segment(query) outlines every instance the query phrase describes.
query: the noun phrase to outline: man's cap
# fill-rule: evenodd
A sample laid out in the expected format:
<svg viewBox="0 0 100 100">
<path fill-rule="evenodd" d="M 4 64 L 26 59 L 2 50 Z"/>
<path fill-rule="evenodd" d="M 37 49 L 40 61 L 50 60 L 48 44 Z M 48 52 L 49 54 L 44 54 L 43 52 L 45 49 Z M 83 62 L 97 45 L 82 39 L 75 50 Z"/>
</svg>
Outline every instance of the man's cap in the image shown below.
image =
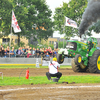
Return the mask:
<svg viewBox="0 0 100 100">
<path fill-rule="evenodd" d="M 57 61 L 57 58 L 55 57 L 54 56 L 53 61 Z"/>
</svg>

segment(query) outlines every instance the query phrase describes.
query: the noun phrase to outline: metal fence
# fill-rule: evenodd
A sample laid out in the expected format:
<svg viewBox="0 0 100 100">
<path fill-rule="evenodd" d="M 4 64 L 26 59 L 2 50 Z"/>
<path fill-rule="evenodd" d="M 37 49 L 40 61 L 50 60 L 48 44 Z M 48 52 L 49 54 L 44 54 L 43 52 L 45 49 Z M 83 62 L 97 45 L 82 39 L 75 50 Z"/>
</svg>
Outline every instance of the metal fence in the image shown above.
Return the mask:
<svg viewBox="0 0 100 100">
<path fill-rule="evenodd" d="M 46 65 L 48 64 L 48 61 L 43 60 L 40 58 L 0 58 L 0 64 L 36 64 L 37 59 L 38 59 L 39 64 Z M 71 58 L 65 58 L 63 63 L 60 65 L 71 65 Z M 50 58 L 50 61 L 52 61 L 52 58 Z"/>
</svg>

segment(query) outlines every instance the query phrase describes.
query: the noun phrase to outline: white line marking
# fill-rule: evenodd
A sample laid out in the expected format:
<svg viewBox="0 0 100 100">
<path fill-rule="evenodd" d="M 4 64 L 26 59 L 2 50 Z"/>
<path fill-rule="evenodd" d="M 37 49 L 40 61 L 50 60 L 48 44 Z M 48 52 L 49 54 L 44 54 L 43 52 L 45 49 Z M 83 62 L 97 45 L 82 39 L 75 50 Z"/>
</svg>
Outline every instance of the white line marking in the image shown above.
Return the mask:
<svg viewBox="0 0 100 100">
<path fill-rule="evenodd" d="M 26 88 L 22 88 L 10 89 L 0 89 L 0 92 L 6 92 L 4 91 L 8 92 L 6 91 L 12 91 L 23 90 L 27 90 L 32 89 L 30 90 L 35 89 L 62 89 L 60 88 L 65 89 L 66 89 L 70 88 L 68 89 L 73 88 L 92 88 L 90 87 L 95 88 L 96 87 L 100 88 L 100 85 L 95 85 L 97 86 L 64 86 L 52 87 L 33 87 L 29 88 L 31 87 Z"/>
</svg>

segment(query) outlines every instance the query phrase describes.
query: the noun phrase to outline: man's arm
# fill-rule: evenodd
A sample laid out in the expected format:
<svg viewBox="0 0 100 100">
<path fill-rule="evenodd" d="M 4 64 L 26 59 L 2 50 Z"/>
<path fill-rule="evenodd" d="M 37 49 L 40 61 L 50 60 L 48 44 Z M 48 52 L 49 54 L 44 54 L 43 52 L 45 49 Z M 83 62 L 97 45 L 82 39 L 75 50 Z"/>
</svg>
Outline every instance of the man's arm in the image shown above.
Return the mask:
<svg viewBox="0 0 100 100">
<path fill-rule="evenodd" d="M 58 65 L 57 65 L 60 69 L 60 65 L 57 61 Z"/>
</svg>

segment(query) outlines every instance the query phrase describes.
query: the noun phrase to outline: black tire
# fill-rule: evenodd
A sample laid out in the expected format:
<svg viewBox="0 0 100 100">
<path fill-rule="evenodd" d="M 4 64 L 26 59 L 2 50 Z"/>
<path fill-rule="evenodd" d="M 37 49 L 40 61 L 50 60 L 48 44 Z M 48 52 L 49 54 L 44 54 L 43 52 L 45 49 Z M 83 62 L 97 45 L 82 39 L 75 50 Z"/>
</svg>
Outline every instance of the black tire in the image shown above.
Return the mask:
<svg viewBox="0 0 100 100">
<path fill-rule="evenodd" d="M 93 54 L 90 58 L 89 56 L 89 72 L 92 73 L 100 73 L 100 63 L 99 65 L 100 61 L 100 50 L 96 50 L 96 52 L 95 50 Z"/>
<path fill-rule="evenodd" d="M 57 57 L 57 62 L 60 64 L 64 62 L 64 57 L 62 57 L 62 54 L 58 54 Z"/>
<path fill-rule="evenodd" d="M 85 71 L 89 68 L 86 66 L 82 64 L 84 63 L 79 64 L 81 65 L 76 65 L 75 62 L 75 58 L 72 58 L 71 63 L 72 68 L 74 72 L 87 72 Z M 82 67 L 83 66 L 85 67 Z"/>
<path fill-rule="evenodd" d="M 82 56 L 80 54 L 76 54 L 75 57 L 75 64 L 78 65 L 82 63 Z"/>
</svg>

